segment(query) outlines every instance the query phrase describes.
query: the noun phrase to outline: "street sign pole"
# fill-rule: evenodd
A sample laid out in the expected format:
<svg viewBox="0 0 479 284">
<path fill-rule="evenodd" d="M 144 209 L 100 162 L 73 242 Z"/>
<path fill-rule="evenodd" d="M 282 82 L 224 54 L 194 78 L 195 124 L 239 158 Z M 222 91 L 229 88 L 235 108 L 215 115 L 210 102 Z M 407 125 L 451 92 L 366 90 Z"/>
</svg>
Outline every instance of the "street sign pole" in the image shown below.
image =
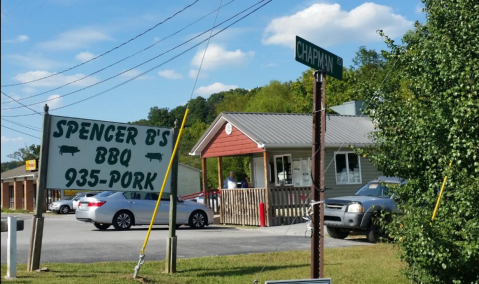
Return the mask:
<svg viewBox="0 0 479 284">
<path fill-rule="evenodd" d="M 321 155 L 320 150 L 321 145 L 320 144 L 321 139 L 320 126 L 321 113 L 320 95 L 321 83 L 322 73 L 315 71 L 314 75 L 313 90 L 313 129 L 312 135 L 313 139 L 312 152 L 312 175 L 311 198 L 311 202 L 319 201 L 320 194 L 317 188 L 320 188 L 320 166 L 319 164 L 320 160 L 317 156 Z M 320 250 L 319 236 L 320 234 L 319 209 L 317 204 L 312 206 L 311 218 L 312 224 L 311 251 L 311 279 L 319 278 L 320 272 L 320 260 L 321 262 L 320 254 L 321 248 Z"/>
<path fill-rule="evenodd" d="M 311 195 L 312 209 L 311 218 L 312 226 L 311 249 L 311 278 L 323 278 L 324 272 L 324 206 L 325 174 L 325 143 L 326 121 L 326 75 L 328 75 L 342 81 L 343 62 L 342 58 L 296 35 L 295 56 L 295 60 L 316 70 L 314 74 L 313 91 L 313 131 L 312 135 L 313 139 L 312 152 L 312 178 Z"/>
<path fill-rule="evenodd" d="M 177 248 L 176 225 L 177 207 L 178 197 L 177 193 L 178 177 L 178 151 L 177 151 L 173 161 L 171 172 L 170 204 L 169 221 L 169 236 L 167 240 L 166 257 L 166 267 L 165 269 L 168 274 L 176 273 Z M 174 130 L 173 141 L 175 141 L 178 137 L 178 132 L 177 123 L 175 120 L 175 126 Z"/>
<path fill-rule="evenodd" d="M 45 103 L 44 111 L 41 146 L 39 172 L 36 193 L 36 202 L 35 213 L 33 217 L 32 228 L 32 232 L 30 244 L 30 248 L 28 258 L 27 271 L 33 271 L 39 269 L 40 263 L 41 252 L 43 233 L 44 217 L 42 216 L 43 212 L 44 198 L 44 192 L 46 188 L 46 183 L 48 163 L 49 146 L 51 123 L 51 117 L 48 112 L 49 108 Z"/>
</svg>

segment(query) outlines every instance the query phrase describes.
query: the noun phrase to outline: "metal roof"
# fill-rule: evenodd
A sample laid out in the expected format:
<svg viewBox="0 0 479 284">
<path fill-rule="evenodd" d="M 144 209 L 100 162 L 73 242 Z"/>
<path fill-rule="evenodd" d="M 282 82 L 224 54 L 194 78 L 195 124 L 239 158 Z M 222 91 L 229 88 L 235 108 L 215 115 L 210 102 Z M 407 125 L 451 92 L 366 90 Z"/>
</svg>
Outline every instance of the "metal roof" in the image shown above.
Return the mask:
<svg viewBox="0 0 479 284">
<path fill-rule="evenodd" d="M 268 113 L 239 113 L 225 112 L 220 114 L 205 133 L 200 139 L 191 151 L 190 155 L 199 155 L 220 128 L 225 122 L 229 122 L 255 142 L 262 148 L 310 148 L 312 141 L 312 114 L 290 114 Z M 374 131 L 374 126 L 369 117 L 365 116 L 333 115 L 328 115 L 326 123 L 326 147 L 337 147 L 341 145 L 367 146 L 373 144 L 369 138 L 369 134 Z"/>
</svg>

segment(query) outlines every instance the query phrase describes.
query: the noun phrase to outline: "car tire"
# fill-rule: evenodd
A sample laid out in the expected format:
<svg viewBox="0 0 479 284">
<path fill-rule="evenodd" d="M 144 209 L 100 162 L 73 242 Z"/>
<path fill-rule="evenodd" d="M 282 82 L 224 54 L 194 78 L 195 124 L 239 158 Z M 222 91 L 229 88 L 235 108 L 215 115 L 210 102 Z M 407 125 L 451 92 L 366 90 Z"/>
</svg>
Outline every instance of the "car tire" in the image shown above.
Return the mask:
<svg viewBox="0 0 479 284">
<path fill-rule="evenodd" d="M 66 205 L 62 205 L 64 206 L 61 206 L 58 212 L 60 214 L 68 214 L 70 211 L 70 207 Z"/>
<path fill-rule="evenodd" d="M 122 211 L 118 212 L 114 215 L 112 223 L 115 229 L 118 230 L 126 230 L 130 229 L 133 223 L 133 216 L 130 212 L 126 211 Z"/>
<path fill-rule="evenodd" d="M 112 225 L 110 224 L 96 223 L 96 222 L 92 224 L 98 229 L 101 230 L 106 230 Z"/>
<path fill-rule="evenodd" d="M 333 238 L 338 239 L 345 239 L 350 233 L 350 231 L 347 231 L 339 228 L 331 227 L 327 226 L 327 231 L 329 235 Z"/>
<path fill-rule="evenodd" d="M 189 224 L 190 228 L 195 229 L 200 229 L 204 228 L 207 222 L 207 218 L 206 214 L 202 211 L 195 211 L 190 215 L 189 220 Z"/>
<path fill-rule="evenodd" d="M 379 240 L 382 234 L 380 226 L 374 224 L 373 220 L 371 220 L 367 230 L 366 233 L 366 237 L 369 243 L 377 243 Z"/>
</svg>

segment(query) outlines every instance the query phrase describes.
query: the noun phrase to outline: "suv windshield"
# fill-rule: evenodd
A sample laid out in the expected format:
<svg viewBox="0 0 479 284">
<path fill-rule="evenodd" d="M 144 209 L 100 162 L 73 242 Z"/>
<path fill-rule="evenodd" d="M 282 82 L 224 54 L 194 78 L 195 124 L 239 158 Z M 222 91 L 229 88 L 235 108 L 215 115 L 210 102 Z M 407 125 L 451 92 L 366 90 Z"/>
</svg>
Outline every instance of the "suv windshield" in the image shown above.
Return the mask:
<svg viewBox="0 0 479 284">
<path fill-rule="evenodd" d="M 357 191 L 355 195 L 358 196 L 363 196 L 384 197 L 390 197 L 388 187 L 394 186 L 398 185 L 394 183 L 387 183 L 387 184 L 376 182 L 370 182 L 366 184 L 363 187 Z"/>
</svg>

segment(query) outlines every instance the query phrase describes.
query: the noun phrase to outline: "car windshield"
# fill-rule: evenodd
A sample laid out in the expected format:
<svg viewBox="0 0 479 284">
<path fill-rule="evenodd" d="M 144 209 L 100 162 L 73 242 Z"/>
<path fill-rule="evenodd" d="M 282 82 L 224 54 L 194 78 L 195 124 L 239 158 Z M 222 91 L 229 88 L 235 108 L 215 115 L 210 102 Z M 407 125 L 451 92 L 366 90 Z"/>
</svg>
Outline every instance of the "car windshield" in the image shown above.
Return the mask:
<svg viewBox="0 0 479 284">
<path fill-rule="evenodd" d="M 97 197 L 107 197 L 117 192 L 115 191 L 105 191 L 103 192 L 102 192 L 93 196 Z"/>
<path fill-rule="evenodd" d="M 384 183 L 374 182 L 370 182 L 366 184 L 363 187 L 357 191 L 355 195 L 358 196 L 363 196 L 382 197 L 390 197 L 388 187 L 395 186 L 397 186 L 397 184 L 391 183 Z"/>
</svg>

